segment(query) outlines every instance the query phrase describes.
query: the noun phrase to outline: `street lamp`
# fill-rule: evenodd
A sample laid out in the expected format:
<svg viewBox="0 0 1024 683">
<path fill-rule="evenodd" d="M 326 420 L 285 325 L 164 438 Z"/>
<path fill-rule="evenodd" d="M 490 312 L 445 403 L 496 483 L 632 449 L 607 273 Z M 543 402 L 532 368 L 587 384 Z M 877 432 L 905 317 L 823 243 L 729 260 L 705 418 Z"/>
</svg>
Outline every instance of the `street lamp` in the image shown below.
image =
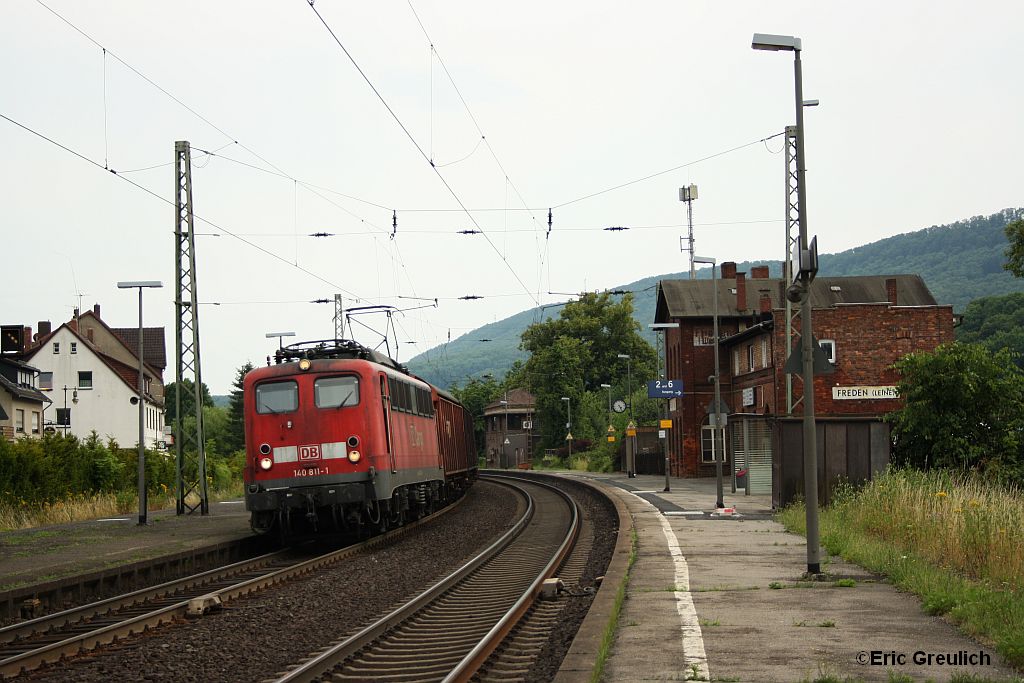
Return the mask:
<svg viewBox="0 0 1024 683">
<path fill-rule="evenodd" d="M 572 446 L 571 423 L 571 401 L 570 397 L 561 397 L 561 400 L 567 402 L 567 424 L 568 436 L 567 434 L 568 448 L 569 466 L 571 467 Z"/>
<path fill-rule="evenodd" d="M 716 508 L 724 508 L 723 491 L 723 465 L 722 452 L 724 448 L 717 448 L 717 435 L 722 426 L 720 382 L 719 347 L 718 283 L 717 279 L 716 262 L 715 258 L 694 256 L 694 262 L 712 265 L 713 299 L 713 326 L 714 348 L 714 406 L 711 413 L 713 417 L 712 434 L 712 447 L 715 455 L 716 471 Z"/>
<path fill-rule="evenodd" d="M 599 387 L 608 389 L 608 423 L 611 427 L 612 413 L 612 396 L 611 391 L 612 387 L 610 384 L 606 384 L 602 383 Z"/>
<path fill-rule="evenodd" d="M 63 425 L 58 425 L 64 428 L 64 434 L 67 435 L 71 422 L 67 407 L 67 392 L 70 388 L 73 392 L 72 401 L 73 404 L 78 404 L 79 400 L 78 395 L 78 387 L 68 387 L 66 384 L 63 388 L 64 398 L 64 419 L 65 421 Z"/>
<path fill-rule="evenodd" d="M 667 379 L 667 329 L 679 329 L 679 323 L 653 323 L 648 325 L 649 328 L 663 333 L 660 337 L 662 350 L 664 349 L 666 358 L 664 374 L 661 370 L 662 353 L 658 353 L 658 374 L 660 379 Z M 670 492 L 670 468 L 667 433 L 662 443 L 664 458 L 665 480 L 665 485 L 664 492 Z M 662 413 L 664 418 L 668 419 L 668 401 L 663 404 L 663 409 Z"/>
<path fill-rule="evenodd" d="M 819 538 L 816 440 L 813 383 L 812 310 L 809 291 L 817 268 L 809 249 L 806 207 L 806 184 L 805 177 L 806 163 L 804 135 L 801 54 L 802 45 L 799 37 L 766 34 L 753 34 L 752 48 L 756 50 L 779 51 L 792 51 L 794 55 L 797 172 L 799 235 L 798 284 L 786 283 L 790 288 L 786 298 L 800 300 L 803 401 L 803 457 L 804 461 L 807 543 L 807 572 L 813 575 L 820 574 L 820 549 Z M 810 256 L 805 264 L 804 254 Z"/>
<path fill-rule="evenodd" d="M 635 429 L 635 424 L 633 420 L 631 378 L 631 355 L 619 353 L 616 358 L 627 360 L 627 391 L 630 423 Z M 633 478 L 636 476 L 634 467 L 636 444 L 636 437 L 627 435 L 630 446 L 627 450 L 627 478 Z"/>
<path fill-rule="evenodd" d="M 508 465 L 507 455 L 505 446 L 507 439 L 507 408 L 508 404 L 507 400 L 502 400 L 498 403 L 503 407 L 503 413 L 504 421 L 502 426 L 501 447 L 501 458 L 502 468 L 507 469 Z"/>
<path fill-rule="evenodd" d="M 147 522 L 147 503 L 145 473 L 145 449 L 144 416 L 145 406 L 144 393 L 145 389 L 144 378 L 143 309 L 143 288 L 162 288 L 162 283 L 158 281 L 122 281 L 117 283 L 119 289 L 138 288 L 139 312 L 138 351 L 138 400 L 139 410 L 138 414 L 139 426 L 138 455 L 138 491 L 139 503 L 138 524 L 144 526 Z"/>
</svg>

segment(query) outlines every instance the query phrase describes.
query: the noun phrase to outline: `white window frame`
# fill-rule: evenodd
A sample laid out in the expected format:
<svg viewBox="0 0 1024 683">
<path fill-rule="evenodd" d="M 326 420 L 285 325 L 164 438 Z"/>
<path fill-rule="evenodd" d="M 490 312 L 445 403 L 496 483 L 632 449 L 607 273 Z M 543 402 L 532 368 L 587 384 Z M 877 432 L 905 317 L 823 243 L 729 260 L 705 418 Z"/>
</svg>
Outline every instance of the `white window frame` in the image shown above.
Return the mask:
<svg viewBox="0 0 1024 683">
<path fill-rule="evenodd" d="M 78 381 L 77 388 L 83 390 L 92 390 L 94 385 L 93 380 L 93 375 L 92 371 L 78 371 Z M 84 380 L 83 375 L 88 374 L 87 383 Z"/>
<path fill-rule="evenodd" d="M 52 346 L 52 350 L 53 354 L 59 354 L 60 352 L 60 343 L 58 342 L 53 342 Z"/>
<path fill-rule="evenodd" d="M 762 337 L 761 341 L 761 345 L 762 367 L 765 368 L 769 367 L 768 357 L 769 359 L 768 350 L 768 341 L 767 337 Z"/>
<path fill-rule="evenodd" d="M 70 342 L 70 354 L 77 354 L 77 342 Z"/>
<path fill-rule="evenodd" d="M 831 364 L 835 365 L 837 356 L 836 347 L 836 343 L 834 339 L 821 339 L 817 341 Z"/>
<path fill-rule="evenodd" d="M 748 371 L 753 371 L 755 368 L 755 360 L 754 345 L 755 344 L 751 343 L 746 346 L 748 367 Z"/>
<path fill-rule="evenodd" d="M 41 414 L 37 411 L 33 411 L 31 414 L 31 434 L 40 434 L 41 426 Z"/>
<path fill-rule="evenodd" d="M 24 409 L 15 409 L 15 433 L 21 434 L 25 433 L 25 413 Z"/>
</svg>

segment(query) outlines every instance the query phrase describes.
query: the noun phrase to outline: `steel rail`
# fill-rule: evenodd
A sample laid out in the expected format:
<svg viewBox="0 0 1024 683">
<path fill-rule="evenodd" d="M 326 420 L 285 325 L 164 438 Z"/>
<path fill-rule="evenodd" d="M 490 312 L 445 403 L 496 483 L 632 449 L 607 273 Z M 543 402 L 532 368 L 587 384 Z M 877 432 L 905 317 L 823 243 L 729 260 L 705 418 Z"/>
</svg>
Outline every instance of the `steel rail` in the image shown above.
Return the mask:
<svg viewBox="0 0 1024 683">
<path fill-rule="evenodd" d="M 318 679 L 368 645 L 410 619 L 426 607 L 472 577 L 484 565 L 497 557 L 530 527 L 536 511 L 534 499 L 517 484 L 523 481 L 512 478 L 501 478 L 503 484 L 516 490 L 527 499 L 527 509 L 522 518 L 497 541 L 449 575 L 410 601 L 336 645 L 320 653 L 276 679 L 276 683 L 307 683 Z M 579 512 L 575 503 L 567 494 L 546 484 L 531 481 L 526 483 L 551 490 L 567 502 L 569 510 L 569 527 L 557 549 L 523 594 L 497 620 L 483 638 L 474 637 L 475 642 L 468 653 L 448 672 L 438 676 L 438 681 L 447 674 L 451 680 L 466 680 L 489 655 L 528 609 L 539 593 L 541 584 L 558 566 L 571 547 L 579 528 Z M 497 476 L 489 475 L 487 479 L 498 480 Z"/>
<path fill-rule="evenodd" d="M 399 538 L 418 526 L 437 519 L 457 507 L 466 498 L 462 496 L 453 503 L 432 514 L 364 542 L 252 577 L 212 591 L 199 593 L 136 616 L 52 642 L 45 643 L 19 653 L 0 659 L 0 678 L 9 678 L 64 658 L 76 655 L 176 620 L 186 618 L 191 600 L 198 598 L 215 597 L 224 602 L 253 593 L 335 563 L 353 555 Z M 262 560 L 264 567 L 286 551 L 279 551 L 256 558 L 138 591 L 0 629 L 0 645 L 17 645 L 19 639 L 50 635 L 62 628 L 69 630 L 89 619 L 110 614 L 118 610 L 131 609 L 147 601 L 157 601 L 172 593 L 224 580 L 239 574 L 262 570 L 256 565 Z"/>
</svg>

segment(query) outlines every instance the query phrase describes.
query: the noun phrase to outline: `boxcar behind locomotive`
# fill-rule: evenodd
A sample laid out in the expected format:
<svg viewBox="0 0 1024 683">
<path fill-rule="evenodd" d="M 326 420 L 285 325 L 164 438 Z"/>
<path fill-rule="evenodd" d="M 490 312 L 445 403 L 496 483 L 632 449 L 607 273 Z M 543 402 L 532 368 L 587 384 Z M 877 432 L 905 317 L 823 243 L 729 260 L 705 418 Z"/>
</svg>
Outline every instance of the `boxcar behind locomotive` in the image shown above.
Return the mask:
<svg viewBox="0 0 1024 683">
<path fill-rule="evenodd" d="M 381 530 L 402 524 L 408 516 L 421 516 L 459 496 L 477 475 L 471 418 L 455 398 L 414 376 L 394 360 L 349 340 L 331 340 L 290 345 L 276 353 L 276 364 L 250 371 L 243 382 L 246 441 L 245 498 L 254 531 L 265 532 L 276 526 L 286 534 L 330 528 Z"/>
</svg>

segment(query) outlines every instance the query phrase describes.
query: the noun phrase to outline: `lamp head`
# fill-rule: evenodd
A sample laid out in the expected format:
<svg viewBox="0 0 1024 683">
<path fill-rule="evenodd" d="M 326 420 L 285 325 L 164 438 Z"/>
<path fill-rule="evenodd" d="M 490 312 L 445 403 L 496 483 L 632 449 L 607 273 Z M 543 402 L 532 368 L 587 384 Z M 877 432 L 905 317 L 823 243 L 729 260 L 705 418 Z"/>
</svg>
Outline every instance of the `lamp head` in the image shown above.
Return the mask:
<svg viewBox="0 0 1024 683">
<path fill-rule="evenodd" d="M 754 33 L 751 47 L 756 50 L 777 51 L 801 51 L 801 39 L 797 37 L 783 35 Z"/>
</svg>

